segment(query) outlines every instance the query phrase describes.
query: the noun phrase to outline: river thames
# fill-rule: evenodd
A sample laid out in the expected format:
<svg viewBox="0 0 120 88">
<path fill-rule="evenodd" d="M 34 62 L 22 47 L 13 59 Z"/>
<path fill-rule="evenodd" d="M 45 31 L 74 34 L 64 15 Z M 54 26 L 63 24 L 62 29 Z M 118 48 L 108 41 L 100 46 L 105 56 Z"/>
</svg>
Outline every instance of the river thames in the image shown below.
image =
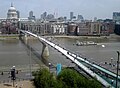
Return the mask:
<svg viewBox="0 0 120 88">
<path fill-rule="evenodd" d="M 115 72 L 116 70 L 116 66 L 112 66 L 112 65 L 116 65 L 116 61 L 118 57 L 117 58 L 117 53 L 116 51 L 120 50 L 120 37 L 108 38 L 66 38 L 59 37 L 55 38 L 48 38 L 49 40 L 54 42 L 65 48 L 70 51 L 78 54 L 84 57 L 85 57 L 91 61 L 101 65 L 108 69 L 109 69 Z M 4 40 L 0 40 L 0 71 L 5 70 L 9 70 L 12 66 L 16 66 L 16 69 L 25 70 L 25 69 L 29 69 L 30 63 L 33 69 L 34 69 L 35 66 L 41 65 L 43 64 L 40 57 L 37 56 L 30 52 L 32 51 L 26 47 L 19 39 L 6 39 Z M 67 59 L 63 55 L 52 48 L 48 46 L 49 48 L 50 55 L 48 59 L 48 61 L 55 65 L 58 63 L 60 63 L 67 66 L 74 65 Z M 40 41 L 36 39 L 30 39 L 32 40 L 28 40 L 28 44 L 40 55 L 42 51 L 42 45 Z M 93 41 L 97 43 L 99 45 L 83 46 L 77 46 L 75 45 L 76 41 Z M 104 45 L 104 47 L 101 46 Z M 107 64 L 104 63 L 106 62 Z"/>
</svg>

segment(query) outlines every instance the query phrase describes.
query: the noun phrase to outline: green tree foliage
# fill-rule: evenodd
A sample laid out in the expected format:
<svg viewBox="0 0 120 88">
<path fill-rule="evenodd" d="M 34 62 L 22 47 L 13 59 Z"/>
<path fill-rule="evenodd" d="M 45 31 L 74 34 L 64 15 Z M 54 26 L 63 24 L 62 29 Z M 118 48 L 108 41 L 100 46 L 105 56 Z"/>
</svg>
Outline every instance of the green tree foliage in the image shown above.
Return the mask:
<svg viewBox="0 0 120 88">
<path fill-rule="evenodd" d="M 37 88 L 102 88 L 101 84 L 94 79 L 90 80 L 84 77 L 74 70 L 72 69 L 70 69 L 66 68 L 68 69 L 63 69 L 57 77 L 56 77 L 47 70 L 49 69 L 43 69 L 38 71 L 32 74 L 35 76 L 34 82 L 36 87 Z"/>
<path fill-rule="evenodd" d="M 90 80 L 84 77 L 74 70 L 72 69 L 63 69 L 61 73 L 57 76 L 57 79 L 62 81 L 63 82 L 70 88 L 102 88 L 101 84 L 95 80 Z"/>
<path fill-rule="evenodd" d="M 52 73 L 51 75 L 47 69 L 44 69 L 40 70 L 32 74 L 35 76 L 34 82 L 36 87 L 39 88 L 53 88 L 56 83 L 55 79 L 54 78 Z"/>
</svg>

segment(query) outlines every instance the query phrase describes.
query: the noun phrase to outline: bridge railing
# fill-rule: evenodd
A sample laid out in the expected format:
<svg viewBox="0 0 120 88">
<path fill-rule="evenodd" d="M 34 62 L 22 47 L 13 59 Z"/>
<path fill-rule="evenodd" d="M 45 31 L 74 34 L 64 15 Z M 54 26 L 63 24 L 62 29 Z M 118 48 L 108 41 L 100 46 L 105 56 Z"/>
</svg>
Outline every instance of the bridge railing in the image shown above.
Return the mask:
<svg viewBox="0 0 120 88">
<path fill-rule="evenodd" d="M 111 76 L 115 78 L 115 80 L 117 75 L 115 73 L 104 68 L 99 65 L 95 64 L 97 63 L 92 63 L 85 58 L 85 59 L 80 57 L 80 56 L 77 55 L 72 53 L 68 53 L 77 59 L 84 62 L 89 65 L 101 71 L 102 72 L 106 73 L 106 74 Z M 120 80 L 120 76 L 118 76 L 119 81 Z"/>
</svg>

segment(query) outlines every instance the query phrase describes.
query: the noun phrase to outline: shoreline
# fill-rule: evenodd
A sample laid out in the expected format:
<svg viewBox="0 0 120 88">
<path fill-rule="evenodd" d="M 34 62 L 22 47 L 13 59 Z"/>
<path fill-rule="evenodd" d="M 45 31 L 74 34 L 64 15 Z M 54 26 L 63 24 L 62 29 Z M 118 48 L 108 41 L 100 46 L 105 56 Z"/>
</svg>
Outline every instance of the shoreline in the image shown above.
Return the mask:
<svg viewBox="0 0 120 88">
<path fill-rule="evenodd" d="M 107 39 L 116 38 L 120 38 L 120 36 L 115 34 L 111 34 L 108 36 L 93 36 L 95 35 L 91 36 L 93 35 L 89 36 L 81 36 L 67 35 L 50 35 L 42 36 L 40 37 L 47 38 L 64 38 L 77 39 Z"/>
<path fill-rule="evenodd" d="M 4 35 L 0 35 L 0 40 L 4 40 L 11 39 L 19 39 L 19 34 L 13 34 L 7 35 L 9 34 L 2 34 Z"/>
<path fill-rule="evenodd" d="M 82 39 L 80 38 L 85 39 L 107 39 L 116 38 L 120 38 L 120 36 L 113 34 L 109 35 L 111 36 L 74 36 L 60 35 L 55 35 L 47 36 L 49 35 L 45 36 L 41 36 L 41 37 L 46 38 L 46 37 L 57 38 L 67 38 L 78 39 Z M 19 39 L 19 34 L 13 34 L 7 35 L 9 34 L 3 34 L 5 35 L 0 35 L 0 40 L 14 39 Z M 28 39 L 37 39 L 31 36 L 29 36 Z"/>
</svg>

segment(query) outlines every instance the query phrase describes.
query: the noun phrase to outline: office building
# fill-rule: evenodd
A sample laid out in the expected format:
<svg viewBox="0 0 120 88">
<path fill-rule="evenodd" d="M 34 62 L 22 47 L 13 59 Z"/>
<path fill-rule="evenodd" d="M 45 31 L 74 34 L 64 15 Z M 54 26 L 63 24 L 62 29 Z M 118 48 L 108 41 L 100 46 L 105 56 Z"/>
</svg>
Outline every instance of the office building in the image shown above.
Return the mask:
<svg viewBox="0 0 120 88">
<path fill-rule="evenodd" d="M 41 14 L 41 19 L 44 19 L 44 21 L 47 17 L 47 12 L 43 12 L 45 13 Z"/>
<path fill-rule="evenodd" d="M 78 15 L 77 20 L 81 22 L 84 20 L 83 16 L 82 15 Z"/>
<path fill-rule="evenodd" d="M 29 17 L 33 17 L 33 11 L 30 11 L 29 13 Z"/>
<path fill-rule="evenodd" d="M 48 20 L 54 19 L 54 15 L 52 14 L 48 14 L 47 17 Z"/>
<path fill-rule="evenodd" d="M 70 20 L 72 20 L 74 16 L 74 13 L 72 12 L 70 12 Z"/>
<path fill-rule="evenodd" d="M 120 23 L 120 12 L 113 12 L 113 21 L 119 23 Z"/>
<path fill-rule="evenodd" d="M 31 11 L 30 10 L 28 19 L 30 20 L 34 20 L 35 22 L 35 16 L 33 15 L 33 11 Z"/>
<path fill-rule="evenodd" d="M 20 13 L 21 12 L 17 11 L 17 18 L 20 18 Z"/>
</svg>

